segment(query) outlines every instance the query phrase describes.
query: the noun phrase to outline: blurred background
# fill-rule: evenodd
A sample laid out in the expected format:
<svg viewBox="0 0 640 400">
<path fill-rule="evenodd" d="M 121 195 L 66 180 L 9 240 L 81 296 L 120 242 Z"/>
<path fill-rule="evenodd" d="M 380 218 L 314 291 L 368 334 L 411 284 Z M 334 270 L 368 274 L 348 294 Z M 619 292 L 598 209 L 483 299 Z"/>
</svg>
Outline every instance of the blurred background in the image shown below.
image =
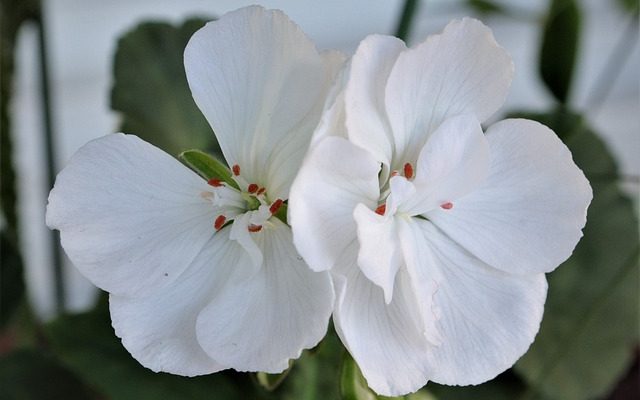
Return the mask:
<svg viewBox="0 0 640 400">
<path fill-rule="evenodd" d="M 66 0 L 30 1 L 2 0 L 2 205 L 0 224 L 3 233 L 1 286 L 0 399 L 31 398 L 114 398 L 339 398 L 345 394 L 346 367 L 338 374 L 345 355 L 332 334 L 316 353 L 306 352 L 280 387 L 274 388 L 274 377 L 219 374 L 213 379 L 191 380 L 150 373 L 130 359 L 113 334 L 99 291 L 81 277 L 60 251 L 56 239 L 44 224 L 44 209 L 52 177 L 78 148 L 92 139 L 118 130 L 136 134 L 174 154 L 191 147 L 216 151 L 210 130 L 191 101 L 182 68 L 182 51 L 190 35 L 205 21 L 250 3 L 284 10 L 322 49 L 336 48 L 350 54 L 365 36 L 372 33 L 399 34 L 411 45 L 440 30 L 453 18 L 475 16 L 491 27 L 497 40 L 513 56 L 516 72 L 508 100 L 496 119 L 509 115 L 522 115 L 543 121 L 554 129 L 573 151 L 575 160 L 586 173 L 596 192 L 584 238 L 573 257 L 549 277 L 550 291 L 543 326 L 534 346 L 515 367 L 488 385 L 471 388 L 448 388 L 430 384 L 416 398 L 640 399 L 638 367 L 639 308 L 638 249 L 638 204 L 640 185 L 640 55 L 637 1 L 629 0 L 456 0 L 250 1 L 148 0 Z M 137 377 L 137 387 L 115 388 L 130 376 Z M 236 392 L 247 385 L 253 392 Z M 358 375 L 351 384 L 362 385 Z"/>
</svg>

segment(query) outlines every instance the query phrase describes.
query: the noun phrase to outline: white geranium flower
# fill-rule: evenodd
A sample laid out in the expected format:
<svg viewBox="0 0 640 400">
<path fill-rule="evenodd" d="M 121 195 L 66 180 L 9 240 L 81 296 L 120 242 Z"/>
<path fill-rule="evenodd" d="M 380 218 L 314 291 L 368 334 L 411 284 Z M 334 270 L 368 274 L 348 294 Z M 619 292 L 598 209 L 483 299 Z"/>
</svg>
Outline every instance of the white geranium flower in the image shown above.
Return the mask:
<svg viewBox="0 0 640 400">
<path fill-rule="evenodd" d="M 134 136 L 115 134 L 92 141 L 79 150 L 59 176 L 48 200 L 47 225 L 60 230 L 63 247 L 78 269 L 96 285 L 109 292 L 113 326 L 122 343 L 139 362 L 150 369 L 191 376 L 210 373 L 227 368 L 245 371 L 279 372 L 287 368 L 289 359 L 298 357 L 302 349 L 314 346 L 325 334 L 333 303 L 333 291 L 329 274 L 312 272 L 293 248 L 290 228 L 273 215 L 288 197 L 290 187 L 321 114 L 326 93 L 343 58 L 337 53 L 320 54 L 302 31 L 281 12 L 249 7 L 230 13 L 200 29 L 191 39 L 185 51 L 185 70 L 195 100 L 213 128 L 240 190 L 214 179 L 208 183 L 172 157 Z"/>
<path fill-rule="evenodd" d="M 476 20 L 466 19 L 450 23 L 442 34 L 433 36 L 410 50 L 399 39 L 376 35 L 366 38 L 358 48 L 344 77 L 344 90 L 335 92 L 291 192 L 289 211 L 296 247 L 311 267 L 318 271 L 331 269 L 337 292 L 334 323 L 342 340 L 359 365 L 371 388 L 382 395 L 400 395 L 417 390 L 429 380 L 450 385 L 479 384 L 509 368 L 527 350 L 540 326 L 547 287 L 545 276 L 569 256 L 580 237 L 592 193 L 588 182 L 572 160 L 570 152 L 549 128 L 533 121 L 513 119 L 493 124 L 484 135 L 480 125 L 502 105 L 512 76 L 511 58 L 495 41 L 489 29 Z"/>
</svg>

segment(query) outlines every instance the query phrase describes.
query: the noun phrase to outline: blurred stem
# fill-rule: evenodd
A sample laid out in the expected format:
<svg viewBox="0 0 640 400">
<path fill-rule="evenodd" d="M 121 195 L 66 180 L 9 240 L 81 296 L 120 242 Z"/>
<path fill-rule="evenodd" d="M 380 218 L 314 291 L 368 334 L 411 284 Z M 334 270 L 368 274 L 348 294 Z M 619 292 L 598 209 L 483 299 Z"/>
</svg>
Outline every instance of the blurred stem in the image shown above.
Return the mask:
<svg viewBox="0 0 640 400">
<path fill-rule="evenodd" d="M 41 89 L 44 143 L 45 147 L 45 158 L 47 173 L 47 180 L 48 188 L 51 189 L 54 185 L 56 173 L 53 125 L 52 116 L 52 103 L 50 89 L 50 81 L 48 65 L 48 51 L 45 34 L 45 27 L 42 9 L 42 3 L 38 1 L 38 12 L 35 21 L 38 28 L 38 40 L 39 66 Z M 64 312 L 65 296 L 65 291 L 62 266 L 62 256 L 60 246 L 60 239 L 58 230 L 52 230 L 50 236 L 51 259 L 54 275 L 54 291 L 56 308 L 58 313 Z"/>
<path fill-rule="evenodd" d="M 413 18 L 417 10 L 418 6 L 418 0 L 405 0 L 403 10 L 399 21 L 397 27 L 395 36 L 402 40 L 406 42 L 411 29 L 414 18 Z"/>
<path fill-rule="evenodd" d="M 638 43 L 638 15 L 634 13 L 631 17 L 624 31 L 618 40 L 609 57 L 602 71 L 596 80 L 586 103 L 586 108 L 590 109 L 594 112 L 600 109 L 606 100 L 627 61 L 632 53 L 633 47 Z"/>
</svg>

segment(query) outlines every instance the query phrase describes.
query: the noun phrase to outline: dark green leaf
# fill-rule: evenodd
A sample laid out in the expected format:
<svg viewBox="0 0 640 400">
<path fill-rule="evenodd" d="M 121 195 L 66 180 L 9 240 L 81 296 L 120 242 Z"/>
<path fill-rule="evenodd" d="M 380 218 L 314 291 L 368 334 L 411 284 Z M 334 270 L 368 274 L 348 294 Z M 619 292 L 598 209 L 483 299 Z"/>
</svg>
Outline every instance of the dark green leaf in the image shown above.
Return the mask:
<svg viewBox="0 0 640 400">
<path fill-rule="evenodd" d="M 76 400 L 95 399 L 95 395 L 72 373 L 61 365 L 51 356 L 31 350 L 20 350 L 1 356 L 0 361 L 0 400 L 57 400 L 61 399 L 70 400 Z"/>
<path fill-rule="evenodd" d="M 506 11 L 502 5 L 490 0 L 467 0 L 467 5 L 476 12 L 481 15 L 485 16 L 493 14 L 498 14 L 502 15 L 507 14 Z"/>
<path fill-rule="evenodd" d="M 530 350 L 517 364 L 515 369 L 528 383 L 531 389 L 524 398 L 539 398 L 541 394 L 547 398 L 564 400 L 597 398 L 608 392 L 629 365 L 633 348 L 638 342 L 639 322 L 637 283 L 639 279 L 638 256 L 638 222 L 631 201 L 620 192 L 616 179 L 617 173 L 615 162 L 603 142 L 582 122 L 565 132 L 565 140 L 572 152 L 575 162 L 583 169 L 593 188 L 594 198 L 589 208 L 584 235 L 570 259 L 548 276 L 549 292 L 540 332 Z M 537 117 L 554 129 L 566 129 L 566 126 L 555 127 L 552 121 L 582 121 L 578 117 L 570 115 L 559 117 L 560 112 Z"/>
<path fill-rule="evenodd" d="M 0 267 L 0 326 L 3 327 L 10 319 L 21 302 L 24 294 L 24 288 L 23 273 L 21 259 L 19 252 L 15 243 L 11 241 L 5 231 L 0 231 L 0 253 L 2 256 L 2 264 Z"/>
<path fill-rule="evenodd" d="M 74 372 L 97 391 L 108 398 L 122 400 L 158 400 L 185 399 L 228 400 L 252 398 L 261 398 L 253 392 L 254 388 L 249 378 L 243 375 L 224 372 L 202 377 L 188 378 L 162 373 L 155 373 L 139 365 L 123 347 L 115 335 L 111 326 L 105 305 L 95 311 L 79 315 L 62 317 L 47 326 L 46 331 L 54 351 L 67 367 Z"/>
<path fill-rule="evenodd" d="M 290 367 L 283 372 L 278 374 L 272 374 L 261 372 L 256 373 L 256 379 L 263 388 L 268 391 L 273 391 L 282 384 L 288 375 L 292 368 L 294 362 L 290 362 Z"/>
<path fill-rule="evenodd" d="M 368 388 L 367 382 L 352 357 L 347 355 L 343 361 L 340 385 L 342 397 L 343 400 L 377 400 L 376 394 Z"/>
<path fill-rule="evenodd" d="M 186 44 L 193 33 L 205 23 L 204 19 L 187 20 L 182 26 L 176 27 L 166 23 L 152 22 L 143 23 L 119 39 L 114 64 L 114 84 L 111 95 L 111 105 L 114 110 L 120 111 L 122 116 L 121 131 L 137 135 L 171 154 L 178 154 L 188 148 L 206 149 L 216 154 L 219 150 L 213 132 L 193 100 L 186 79 L 183 63 L 183 54 Z"/>
<path fill-rule="evenodd" d="M 465 400 L 469 399 L 480 400 L 510 400 L 517 399 L 524 391 L 526 387 L 522 381 L 510 370 L 490 381 L 479 385 L 471 386 L 448 386 L 429 383 L 426 387 L 430 393 L 433 393 L 438 400 Z"/>
<path fill-rule="evenodd" d="M 183 162 L 200 175 L 207 180 L 213 178 L 219 179 L 224 182 L 237 189 L 239 189 L 237 183 L 233 180 L 231 172 L 228 167 L 214 157 L 204 152 L 197 150 L 188 150 L 180 153 L 179 157 Z"/>
<path fill-rule="evenodd" d="M 581 22 L 581 15 L 578 5 L 575 0 L 551 0 L 551 4 L 543 31 L 539 68 L 542 79 L 549 90 L 560 103 L 567 103 L 576 58 L 578 50 Z"/>
</svg>

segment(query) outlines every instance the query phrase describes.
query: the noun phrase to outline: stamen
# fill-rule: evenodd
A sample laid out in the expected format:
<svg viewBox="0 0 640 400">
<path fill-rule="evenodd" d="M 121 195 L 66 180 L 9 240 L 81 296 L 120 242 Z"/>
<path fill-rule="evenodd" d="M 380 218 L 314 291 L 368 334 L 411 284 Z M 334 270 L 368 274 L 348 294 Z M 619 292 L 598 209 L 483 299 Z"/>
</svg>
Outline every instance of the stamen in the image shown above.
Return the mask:
<svg viewBox="0 0 640 400">
<path fill-rule="evenodd" d="M 240 166 L 237 164 L 236 164 L 232 166 L 232 171 L 235 176 L 239 176 L 240 174 Z"/>
<path fill-rule="evenodd" d="M 226 222 L 226 218 L 224 215 L 220 215 L 215 219 L 214 226 L 214 227 L 217 231 L 221 229 L 225 223 Z"/>
<path fill-rule="evenodd" d="M 207 183 L 210 185 L 214 187 L 219 187 L 224 186 L 223 182 L 220 179 L 212 178 L 207 181 Z"/>
<path fill-rule="evenodd" d="M 279 199 L 277 199 L 271 204 L 270 209 L 271 214 L 276 214 L 278 210 L 279 210 L 283 203 L 283 200 Z"/>
<path fill-rule="evenodd" d="M 413 176 L 414 173 L 412 165 L 410 163 L 406 163 L 404 166 L 404 177 L 405 175 L 406 179 L 410 179 L 414 177 Z"/>
<path fill-rule="evenodd" d="M 453 203 L 449 202 L 448 202 L 441 204 L 440 207 L 446 210 L 449 210 L 453 208 Z"/>
<path fill-rule="evenodd" d="M 380 215 L 384 216 L 384 215 L 386 211 L 386 204 L 387 203 L 379 205 L 374 212 Z"/>
<path fill-rule="evenodd" d="M 249 224 L 247 228 L 249 232 L 253 233 L 258 232 L 262 229 L 262 225 Z"/>
<path fill-rule="evenodd" d="M 398 171 L 395 170 L 391 172 L 391 177 L 394 177 L 399 175 Z"/>
<path fill-rule="evenodd" d="M 252 194 L 257 192 L 259 188 L 257 184 L 253 183 L 248 185 L 247 191 Z"/>
<path fill-rule="evenodd" d="M 262 187 L 258 189 L 256 193 L 256 195 L 260 195 L 264 193 L 265 193 L 266 189 L 267 188 Z"/>
</svg>

